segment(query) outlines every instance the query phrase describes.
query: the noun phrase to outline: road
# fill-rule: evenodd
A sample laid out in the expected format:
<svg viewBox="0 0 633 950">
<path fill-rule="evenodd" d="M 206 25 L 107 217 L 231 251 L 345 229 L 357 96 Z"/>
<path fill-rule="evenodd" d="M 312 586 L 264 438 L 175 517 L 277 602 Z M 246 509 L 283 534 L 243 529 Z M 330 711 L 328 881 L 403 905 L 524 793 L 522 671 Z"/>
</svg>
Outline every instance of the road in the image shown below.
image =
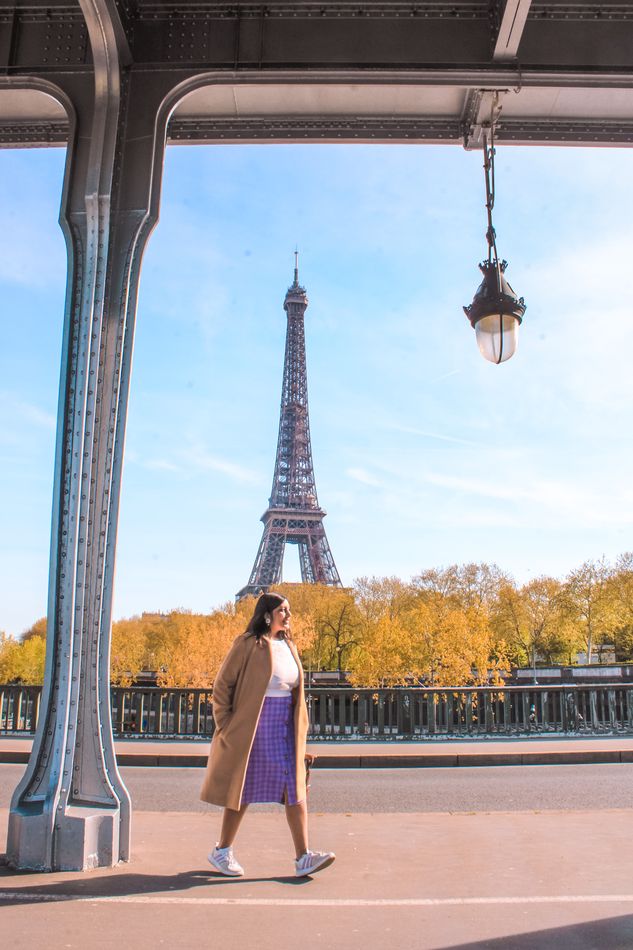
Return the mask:
<svg viewBox="0 0 633 950">
<path fill-rule="evenodd" d="M 310 795 L 310 810 L 319 813 L 403 813 L 574 810 L 597 810 L 633 807 L 633 764 L 608 765 L 568 765 L 445 769 L 318 770 L 313 773 Z M 210 806 L 199 801 L 198 794 L 202 779 L 202 769 L 142 768 L 125 767 L 121 770 L 136 810 L 160 812 L 208 812 Z M 0 765 L 0 808 L 8 808 L 12 791 L 24 771 L 22 765 Z M 275 811 L 276 806 L 252 806 L 254 811 Z"/>
<path fill-rule="evenodd" d="M 130 863 L 87 873 L 14 873 L 0 862 L 0 902 L 3 940 L 15 950 L 86 950 L 108 950 L 129 944 L 140 950 L 199 950 L 216 944 L 231 950 L 290 950 L 298 945 L 327 950 L 632 950 L 633 940 L 633 764 L 318 771 L 312 780 L 310 829 L 313 846 L 335 849 L 338 858 L 330 870 L 303 881 L 293 876 L 290 837 L 281 812 L 248 817 L 237 841 L 237 854 L 246 869 L 246 878 L 229 880 L 212 874 L 205 855 L 218 834 L 220 816 L 197 799 L 202 769 L 124 768 L 122 773 L 134 800 L 133 851 Z M 24 766 L 0 765 L 0 852 L 4 849 L 8 801 Z"/>
</svg>

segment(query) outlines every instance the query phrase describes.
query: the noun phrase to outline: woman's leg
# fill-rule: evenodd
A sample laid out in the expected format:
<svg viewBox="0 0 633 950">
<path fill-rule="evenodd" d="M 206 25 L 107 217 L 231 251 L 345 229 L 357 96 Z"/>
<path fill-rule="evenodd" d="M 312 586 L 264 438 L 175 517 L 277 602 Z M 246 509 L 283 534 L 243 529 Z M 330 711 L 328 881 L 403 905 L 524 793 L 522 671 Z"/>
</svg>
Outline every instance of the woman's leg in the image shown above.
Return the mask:
<svg viewBox="0 0 633 950">
<path fill-rule="evenodd" d="M 301 857 L 308 849 L 308 822 L 307 803 L 304 801 L 293 805 L 285 804 L 286 816 L 291 833 L 296 853 L 296 858 Z"/>
<path fill-rule="evenodd" d="M 225 848 L 231 846 L 236 836 L 243 817 L 248 807 L 248 804 L 243 804 L 239 810 L 235 810 L 228 808 L 224 808 L 220 840 L 218 846 L 220 848 Z"/>
</svg>

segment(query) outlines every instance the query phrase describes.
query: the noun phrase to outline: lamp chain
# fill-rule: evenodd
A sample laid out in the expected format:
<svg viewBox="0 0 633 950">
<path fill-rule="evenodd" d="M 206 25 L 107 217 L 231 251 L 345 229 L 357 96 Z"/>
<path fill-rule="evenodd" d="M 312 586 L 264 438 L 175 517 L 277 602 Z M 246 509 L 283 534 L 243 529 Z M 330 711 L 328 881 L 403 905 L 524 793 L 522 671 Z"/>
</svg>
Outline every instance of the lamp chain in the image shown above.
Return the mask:
<svg viewBox="0 0 633 950">
<path fill-rule="evenodd" d="M 492 216 L 495 200 L 495 126 L 500 113 L 499 94 L 495 92 L 491 105 L 489 129 L 489 139 L 484 131 L 483 138 L 484 162 L 486 193 L 486 204 L 488 223 L 486 235 L 488 246 L 488 264 L 494 267 L 498 292 L 500 295 L 502 286 L 501 277 L 505 264 L 499 261 L 496 243 L 496 234 L 493 224 Z"/>
<path fill-rule="evenodd" d="M 483 139 L 484 163 L 486 194 L 486 204 L 488 223 L 486 235 L 489 251 L 488 261 L 497 260 L 496 233 L 493 224 L 492 215 L 495 199 L 495 155 L 494 132 L 494 122 L 491 117 L 490 130 L 489 134 L 490 138 L 484 132 Z"/>
</svg>

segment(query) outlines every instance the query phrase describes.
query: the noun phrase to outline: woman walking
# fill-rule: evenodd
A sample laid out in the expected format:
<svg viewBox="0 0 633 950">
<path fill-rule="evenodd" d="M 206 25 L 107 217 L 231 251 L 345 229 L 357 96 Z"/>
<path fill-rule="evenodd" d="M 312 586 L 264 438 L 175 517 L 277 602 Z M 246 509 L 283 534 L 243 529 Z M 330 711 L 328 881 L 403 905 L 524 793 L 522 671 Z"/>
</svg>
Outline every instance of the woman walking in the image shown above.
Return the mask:
<svg viewBox="0 0 633 950">
<path fill-rule="evenodd" d="M 224 806 L 220 840 L 207 858 L 216 871 L 228 876 L 241 876 L 245 873 L 233 854 L 233 843 L 247 807 L 250 803 L 275 802 L 284 804 L 288 823 L 296 852 L 295 873 L 299 878 L 330 866 L 336 857 L 332 852 L 309 851 L 306 794 L 305 754 L 308 719 L 304 695 L 302 666 L 290 632 L 290 607 L 287 600 L 275 592 L 260 595 L 245 633 L 237 637 L 217 674 L 213 688 L 214 734 L 201 795 L 203 801 Z"/>
</svg>

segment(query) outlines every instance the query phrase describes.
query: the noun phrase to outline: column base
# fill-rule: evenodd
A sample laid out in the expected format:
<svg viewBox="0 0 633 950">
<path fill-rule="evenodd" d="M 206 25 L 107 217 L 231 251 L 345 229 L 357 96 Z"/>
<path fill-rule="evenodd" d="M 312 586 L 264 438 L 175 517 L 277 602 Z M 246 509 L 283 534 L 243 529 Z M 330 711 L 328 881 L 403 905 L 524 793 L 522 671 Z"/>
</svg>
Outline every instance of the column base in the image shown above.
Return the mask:
<svg viewBox="0 0 633 950">
<path fill-rule="evenodd" d="M 104 808 L 85 806 L 68 806 L 64 812 L 58 811 L 51 830 L 52 818 L 42 802 L 41 810 L 32 804 L 12 811 L 9 817 L 7 856 L 9 865 L 17 869 L 47 871 L 83 871 L 114 866 L 129 854 L 129 841 L 121 841 L 121 813 L 119 808 Z"/>
</svg>

